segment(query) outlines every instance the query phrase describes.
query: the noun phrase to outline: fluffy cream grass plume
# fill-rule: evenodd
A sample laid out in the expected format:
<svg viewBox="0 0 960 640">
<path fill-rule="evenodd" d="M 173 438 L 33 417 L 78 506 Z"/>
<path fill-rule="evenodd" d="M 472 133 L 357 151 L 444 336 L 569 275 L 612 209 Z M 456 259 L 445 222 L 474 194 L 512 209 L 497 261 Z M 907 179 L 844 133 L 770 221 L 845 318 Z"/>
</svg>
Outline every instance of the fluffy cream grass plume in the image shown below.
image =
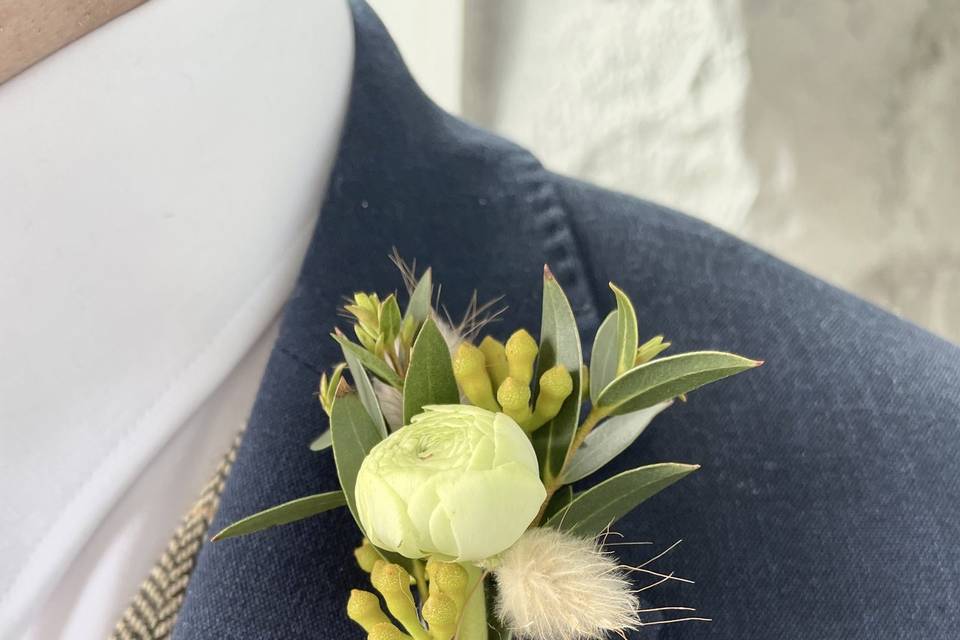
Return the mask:
<svg viewBox="0 0 960 640">
<path fill-rule="evenodd" d="M 638 599 L 627 576 L 611 554 L 603 551 L 596 540 L 577 537 L 548 528 L 535 528 L 527 531 L 514 546 L 503 553 L 501 564 L 493 570 L 498 586 L 497 615 L 518 637 L 534 640 L 583 640 L 604 638 L 609 633 L 623 634 L 641 626 Z"/>
</svg>

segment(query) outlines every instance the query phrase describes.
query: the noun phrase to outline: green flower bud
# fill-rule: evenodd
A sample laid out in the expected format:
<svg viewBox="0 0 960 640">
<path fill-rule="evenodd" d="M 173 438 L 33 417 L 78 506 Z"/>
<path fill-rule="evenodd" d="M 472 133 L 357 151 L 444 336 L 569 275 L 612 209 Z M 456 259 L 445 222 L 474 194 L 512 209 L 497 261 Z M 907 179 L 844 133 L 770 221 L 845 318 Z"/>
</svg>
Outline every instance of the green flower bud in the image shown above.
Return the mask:
<svg viewBox="0 0 960 640">
<path fill-rule="evenodd" d="M 530 404 L 531 392 L 528 384 L 509 376 L 497 390 L 497 399 L 503 409 L 503 412 L 519 424 L 522 424 L 531 418 Z"/>
<path fill-rule="evenodd" d="M 372 571 L 376 561 L 381 560 L 380 554 L 376 550 L 372 544 L 365 537 L 363 543 L 354 550 L 355 557 L 361 569 L 368 573 Z"/>
<path fill-rule="evenodd" d="M 353 589 L 347 604 L 347 614 L 349 618 L 361 626 L 365 631 L 370 632 L 374 626 L 385 622 L 389 623 L 388 619 L 381 609 L 380 602 L 377 596 L 370 592 L 361 590 Z"/>
<path fill-rule="evenodd" d="M 657 357 L 660 353 L 664 351 L 670 347 L 672 343 L 668 342 L 664 342 L 664 336 L 658 335 L 642 344 L 637 351 L 634 364 L 636 366 L 643 364 L 652 360 Z"/>
<path fill-rule="evenodd" d="M 488 374 L 494 388 L 498 388 L 509 375 L 509 369 L 504 345 L 500 342 L 490 336 L 486 336 L 480 344 L 479 348 L 484 355 Z"/>
<path fill-rule="evenodd" d="M 451 640 L 456 632 L 460 613 L 460 609 L 453 599 L 441 593 L 431 593 L 422 608 L 422 614 L 424 619 L 428 624 L 433 640 Z"/>
<path fill-rule="evenodd" d="M 357 513 L 364 530 L 373 545 L 414 559 L 436 554 L 461 561 L 480 561 L 500 553 L 516 541 L 535 517 L 545 497 L 536 456 L 530 441 L 519 426 L 506 415 L 466 405 L 441 405 L 427 407 L 406 426 L 398 430 L 372 448 L 361 464 L 355 488 Z"/>
<path fill-rule="evenodd" d="M 373 585 L 382 595 L 390 612 L 416 640 L 429 640 L 429 636 L 420 625 L 419 618 L 410 588 L 411 576 L 401 565 L 386 562 L 381 560 L 376 562 L 371 573 L 371 581 Z"/>
<path fill-rule="evenodd" d="M 538 345 L 531 335 L 525 330 L 521 329 L 513 333 L 508 340 L 505 347 L 505 353 L 508 364 L 509 376 L 522 383 L 529 384 L 533 377 L 533 367 L 538 351 Z"/>
<path fill-rule="evenodd" d="M 412 640 L 411 636 L 403 633 L 394 625 L 388 621 L 374 626 L 368 633 L 367 640 Z"/>
<path fill-rule="evenodd" d="M 496 412 L 499 408 L 494 398 L 490 379 L 486 370 L 486 362 L 483 353 L 476 347 L 468 342 L 463 342 L 458 347 L 452 361 L 454 375 L 461 389 L 473 405 Z"/>
<path fill-rule="evenodd" d="M 324 410 L 329 416 L 332 411 L 332 407 L 346 364 L 341 362 L 333 370 L 329 378 L 326 373 L 323 373 L 320 380 L 318 394 L 321 404 Z"/>
<path fill-rule="evenodd" d="M 533 416 L 522 426 L 526 432 L 532 432 L 556 416 L 560 410 L 564 401 L 572 392 L 573 387 L 572 378 L 569 373 L 563 366 L 558 364 L 546 371 L 540 378 L 539 391 Z"/>
<path fill-rule="evenodd" d="M 358 340 L 364 348 L 371 352 L 376 353 L 378 341 L 378 335 L 366 327 L 359 324 L 354 326 L 355 334 Z"/>
</svg>

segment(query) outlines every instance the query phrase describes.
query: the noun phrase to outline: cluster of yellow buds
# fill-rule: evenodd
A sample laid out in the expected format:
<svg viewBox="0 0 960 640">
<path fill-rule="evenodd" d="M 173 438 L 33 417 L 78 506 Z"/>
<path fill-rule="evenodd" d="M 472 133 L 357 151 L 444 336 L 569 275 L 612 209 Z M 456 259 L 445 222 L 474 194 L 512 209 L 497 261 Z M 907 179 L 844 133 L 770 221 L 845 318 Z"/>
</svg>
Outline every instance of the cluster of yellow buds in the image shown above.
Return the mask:
<svg viewBox="0 0 960 640">
<path fill-rule="evenodd" d="M 348 617 L 363 628 L 369 640 L 451 640 L 456 634 L 458 624 L 467 598 L 468 574 L 460 564 L 428 560 L 426 567 L 426 578 L 429 582 L 429 588 L 419 614 L 411 589 L 414 580 L 402 566 L 384 561 L 367 539 L 354 551 L 360 567 L 370 573 L 372 586 L 380 594 L 357 589 L 352 590 L 347 606 Z M 381 607 L 381 597 L 390 614 L 401 626 L 394 624 Z M 420 621 L 420 615 L 429 627 L 424 628 Z"/>
<path fill-rule="evenodd" d="M 454 374 L 463 393 L 473 405 L 492 411 L 501 411 L 517 422 L 527 433 L 531 433 L 557 415 L 564 401 L 572 391 L 573 385 L 570 373 L 559 363 L 546 371 L 540 376 L 536 401 L 531 404 L 531 387 L 538 350 L 538 344 L 527 331 L 521 329 L 512 334 L 505 345 L 487 335 L 478 347 L 468 342 L 460 344 L 453 357 Z"/>
<path fill-rule="evenodd" d="M 354 330 L 358 340 L 365 349 L 379 356 L 383 356 L 387 349 L 392 350 L 395 341 L 401 331 L 402 317 L 395 294 L 391 294 L 381 301 L 376 293 L 370 293 L 356 292 L 353 297 L 353 303 L 344 307 L 355 319 Z"/>
</svg>

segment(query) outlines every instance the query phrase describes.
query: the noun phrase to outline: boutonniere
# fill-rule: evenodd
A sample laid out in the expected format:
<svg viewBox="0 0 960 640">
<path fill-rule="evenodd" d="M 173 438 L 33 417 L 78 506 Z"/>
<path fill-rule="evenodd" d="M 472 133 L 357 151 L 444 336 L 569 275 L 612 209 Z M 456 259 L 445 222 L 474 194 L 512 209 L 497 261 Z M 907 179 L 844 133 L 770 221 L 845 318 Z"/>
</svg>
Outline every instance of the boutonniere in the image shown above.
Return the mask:
<svg viewBox="0 0 960 640">
<path fill-rule="evenodd" d="M 397 258 L 410 296 L 402 313 L 396 294 L 356 293 L 345 307 L 355 339 L 338 330 L 331 336 L 341 346 L 344 360 L 320 380 L 319 398 L 331 426 L 309 446 L 321 452 L 332 449 L 341 489 L 305 497 L 244 518 L 215 535 L 215 541 L 250 533 L 347 506 L 358 526 L 355 559 L 371 582 L 344 594 L 346 614 L 374 640 L 474 640 L 499 639 L 570 640 L 599 638 L 648 625 L 636 593 L 673 577 L 650 570 L 623 567 L 603 543 L 610 526 L 645 500 L 698 469 L 696 464 L 664 462 L 621 472 L 575 494 L 572 484 L 590 477 L 626 449 L 661 411 L 701 386 L 755 367 L 762 362 L 714 350 L 663 356 L 670 345 L 661 335 L 640 343 L 635 308 L 625 292 L 610 284 L 616 306 L 597 329 L 589 363 L 584 361 L 581 339 L 568 298 L 547 267 L 544 271 L 539 337 L 520 327 L 503 343 L 489 336 L 478 339 L 487 322 L 501 312 L 473 302 L 464 323 L 455 327 L 435 310 L 431 270 L 419 275 Z M 683 612 L 682 617 L 659 621 L 700 620 L 683 607 L 661 607 L 655 610 Z"/>
</svg>

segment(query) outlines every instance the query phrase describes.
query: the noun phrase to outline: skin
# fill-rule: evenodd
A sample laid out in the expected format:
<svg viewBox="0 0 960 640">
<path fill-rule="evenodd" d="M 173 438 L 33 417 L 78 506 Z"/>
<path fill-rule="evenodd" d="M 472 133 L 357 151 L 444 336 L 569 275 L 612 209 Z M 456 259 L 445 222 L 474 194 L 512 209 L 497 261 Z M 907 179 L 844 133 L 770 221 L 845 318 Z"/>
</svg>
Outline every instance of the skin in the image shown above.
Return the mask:
<svg viewBox="0 0 960 640">
<path fill-rule="evenodd" d="M 143 3 L 146 0 L 0 0 L 0 85 L 25 69 L 118 16 Z"/>
</svg>

